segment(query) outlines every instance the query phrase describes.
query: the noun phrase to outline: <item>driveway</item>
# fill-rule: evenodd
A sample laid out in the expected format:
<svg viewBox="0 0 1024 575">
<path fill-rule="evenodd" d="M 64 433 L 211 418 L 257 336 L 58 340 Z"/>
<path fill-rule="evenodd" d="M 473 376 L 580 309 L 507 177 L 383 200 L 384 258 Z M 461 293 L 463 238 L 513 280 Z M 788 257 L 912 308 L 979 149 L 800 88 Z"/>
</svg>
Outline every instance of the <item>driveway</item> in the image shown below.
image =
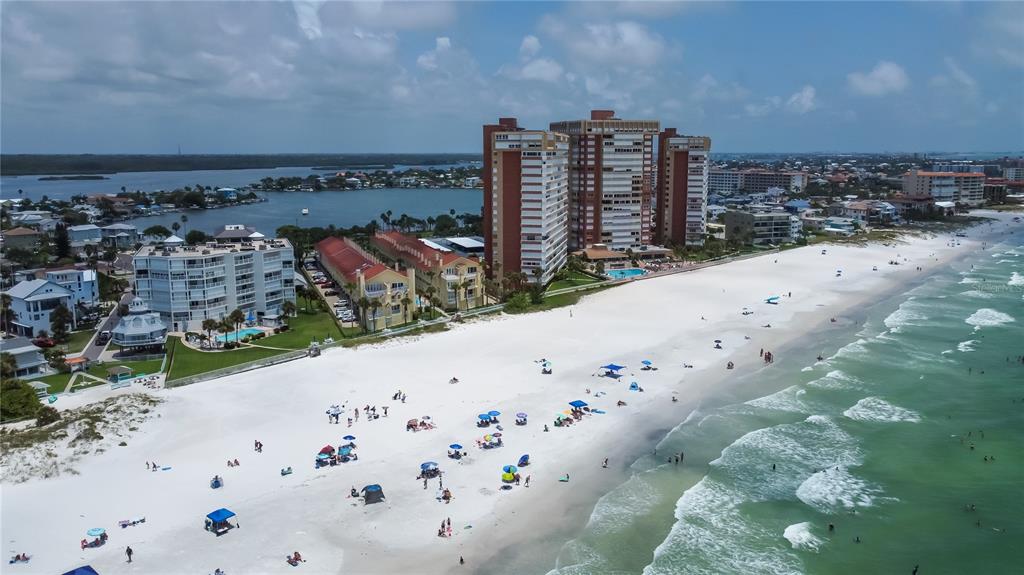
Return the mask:
<svg viewBox="0 0 1024 575">
<path fill-rule="evenodd" d="M 106 346 L 97 344 L 98 336 L 99 332 L 112 330 L 117 323 L 120 317 L 118 313 L 119 306 L 114 306 L 109 314 L 96 328 L 93 337 L 80 356 L 87 358 L 91 362 L 98 360 L 101 353 L 105 350 Z M 125 305 L 129 304 L 133 296 L 132 292 L 128 291 L 122 295 L 120 303 Z"/>
</svg>

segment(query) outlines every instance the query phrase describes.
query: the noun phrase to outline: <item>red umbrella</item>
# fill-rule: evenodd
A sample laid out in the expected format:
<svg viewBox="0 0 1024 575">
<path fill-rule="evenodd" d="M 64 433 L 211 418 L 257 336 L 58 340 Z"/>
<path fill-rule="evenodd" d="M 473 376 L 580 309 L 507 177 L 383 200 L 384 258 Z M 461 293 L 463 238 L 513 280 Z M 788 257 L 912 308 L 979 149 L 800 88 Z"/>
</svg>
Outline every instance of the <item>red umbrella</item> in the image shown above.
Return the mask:
<svg viewBox="0 0 1024 575">
<path fill-rule="evenodd" d="M 335 452 L 335 448 L 330 445 L 326 445 L 321 449 L 319 453 L 324 454 L 330 454 Z"/>
</svg>

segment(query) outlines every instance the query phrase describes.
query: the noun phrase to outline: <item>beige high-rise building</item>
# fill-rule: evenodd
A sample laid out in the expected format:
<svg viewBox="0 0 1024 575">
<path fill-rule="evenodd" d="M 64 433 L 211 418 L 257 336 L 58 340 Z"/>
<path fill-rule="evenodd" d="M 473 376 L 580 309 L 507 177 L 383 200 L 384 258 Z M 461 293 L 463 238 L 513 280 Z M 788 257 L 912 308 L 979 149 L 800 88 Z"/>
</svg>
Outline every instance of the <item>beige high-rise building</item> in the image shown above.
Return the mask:
<svg viewBox="0 0 1024 575">
<path fill-rule="evenodd" d="M 569 227 L 568 244 L 570 250 L 582 249 L 595 244 L 604 244 L 614 251 L 635 248 L 652 243 L 652 201 L 654 186 L 654 164 L 653 137 L 659 133 L 659 122 L 655 120 L 626 120 L 615 118 L 612 110 L 592 110 L 590 119 L 556 122 L 549 125 L 552 131 L 569 136 Z"/>
</svg>

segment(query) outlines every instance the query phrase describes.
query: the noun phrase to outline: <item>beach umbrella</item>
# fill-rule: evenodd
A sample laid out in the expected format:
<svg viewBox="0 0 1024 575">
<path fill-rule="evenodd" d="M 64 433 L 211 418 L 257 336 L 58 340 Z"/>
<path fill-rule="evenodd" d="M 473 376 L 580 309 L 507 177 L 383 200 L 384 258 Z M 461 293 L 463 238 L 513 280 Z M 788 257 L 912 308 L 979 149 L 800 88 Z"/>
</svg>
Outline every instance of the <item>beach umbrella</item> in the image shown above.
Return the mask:
<svg viewBox="0 0 1024 575">
<path fill-rule="evenodd" d="M 520 412 L 516 414 L 516 417 L 521 419 L 525 419 L 527 418 L 527 414 L 523 412 Z"/>
<path fill-rule="evenodd" d="M 490 442 L 493 438 L 493 436 L 491 435 L 485 435 L 483 439 L 488 442 Z"/>
<path fill-rule="evenodd" d="M 356 437 L 351 435 L 347 435 L 343 437 L 343 440 L 350 441 L 352 441 L 356 439 Z"/>
<path fill-rule="evenodd" d="M 652 362 L 649 360 L 644 360 L 640 362 L 644 365 L 652 365 Z"/>
<path fill-rule="evenodd" d="M 421 419 L 428 420 L 432 419 L 431 418 L 430 416 L 422 416 Z"/>
<path fill-rule="evenodd" d="M 105 532 L 105 528 L 92 528 L 87 531 L 87 535 L 91 537 L 98 537 L 102 536 Z"/>
<path fill-rule="evenodd" d="M 434 468 L 438 467 L 438 464 L 435 462 L 426 462 L 421 464 L 421 470 L 425 471 Z"/>
<path fill-rule="evenodd" d="M 449 448 L 455 450 L 459 450 L 463 449 L 463 446 L 459 444 L 455 443 L 449 446 Z"/>
<path fill-rule="evenodd" d="M 566 419 L 568 418 L 568 416 L 560 413 L 556 417 L 557 420 Z"/>
<path fill-rule="evenodd" d="M 588 404 L 581 400 L 575 400 L 568 403 L 573 407 L 578 408 L 586 407 Z"/>
<path fill-rule="evenodd" d="M 319 459 L 327 459 L 330 457 L 326 454 L 324 453 L 320 453 L 316 456 L 318 460 Z"/>
<path fill-rule="evenodd" d="M 488 415 L 495 417 L 499 416 L 502 414 L 498 411 L 494 410 L 488 412 Z"/>
<path fill-rule="evenodd" d="M 326 445 L 318 452 L 321 454 L 326 454 L 333 453 L 335 450 L 334 446 Z"/>
<path fill-rule="evenodd" d="M 502 433 L 501 432 L 497 432 L 493 434 L 493 437 L 501 437 L 502 435 Z"/>
<path fill-rule="evenodd" d="M 543 361 L 542 367 L 546 368 L 550 368 L 552 364 L 551 363 L 550 361 L 545 361 L 544 363 Z"/>
<path fill-rule="evenodd" d="M 492 417 L 491 416 L 490 414 L 479 414 L 478 417 L 481 420 L 487 421 L 488 420 Z"/>
<path fill-rule="evenodd" d="M 511 465 L 507 465 L 503 467 L 503 472 L 508 473 L 514 473 L 518 470 L 515 466 Z"/>
<path fill-rule="evenodd" d="M 502 476 L 502 481 L 506 483 L 510 483 L 514 481 L 514 474 L 510 473 L 503 473 Z"/>
<path fill-rule="evenodd" d="M 718 339 L 714 340 L 714 344 L 715 343 L 719 344 L 722 343 L 722 340 Z"/>
</svg>

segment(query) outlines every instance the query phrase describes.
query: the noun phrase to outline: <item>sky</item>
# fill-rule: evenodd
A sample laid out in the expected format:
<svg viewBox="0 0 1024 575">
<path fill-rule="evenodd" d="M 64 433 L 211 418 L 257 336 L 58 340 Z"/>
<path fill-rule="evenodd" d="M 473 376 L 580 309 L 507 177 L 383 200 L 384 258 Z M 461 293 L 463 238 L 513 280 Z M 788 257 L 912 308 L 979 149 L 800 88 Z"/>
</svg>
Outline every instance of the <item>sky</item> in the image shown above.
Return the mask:
<svg viewBox="0 0 1024 575">
<path fill-rule="evenodd" d="M 528 128 L 546 128 L 550 122 L 588 117 L 590 109 L 614 109 L 620 118 L 655 119 L 686 134 L 711 136 L 715 152 L 1024 151 L 1024 3 L 952 2 L 570 2 L 302 2 L 0 2 L 0 148 L 5 153 L 177 153 L 179 144 L 183 153 L 480 152 L 483 124 L 512 115 Z"/>
</svg>

